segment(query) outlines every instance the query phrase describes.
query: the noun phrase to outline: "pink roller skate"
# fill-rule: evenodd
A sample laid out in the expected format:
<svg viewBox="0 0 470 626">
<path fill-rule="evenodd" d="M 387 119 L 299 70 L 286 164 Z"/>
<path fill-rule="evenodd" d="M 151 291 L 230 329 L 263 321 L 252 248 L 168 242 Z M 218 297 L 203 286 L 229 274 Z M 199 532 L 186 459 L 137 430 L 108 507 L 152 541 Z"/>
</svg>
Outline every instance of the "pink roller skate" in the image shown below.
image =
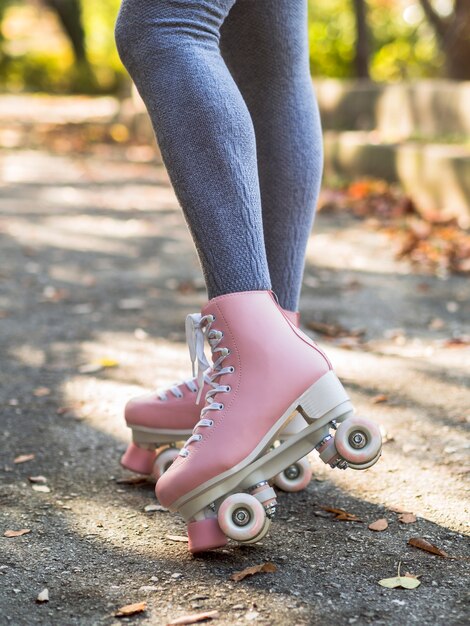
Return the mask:
<svg viewBox="0 0 470 626">
<path fill-rule="evenodd" d="M 201 391 L 198 398 L 198 388 L 197 379 L 193 378 L 174 385 L 168 389 L 142 395 L 131 399 L 127 404 L 125 410 L 126 423 L 132 431 L 133 442 L 129 445 L 121 460 L 122 467 L 138 473 L 146 475 L 156 482 L 179 454 L 179 447 L 191 434 L 199 419 L 203 403 L 201 399 L 212 388 L 210 384 L 210 369 L 203 374 Z M 304 489 L 310 481 L 312 473 L 308 459 L 304 458 L 279 473 L 273 482 L 283 491 L 298 491 Z M 305 426 L 305 421 L 300 416 L 289 424 L 282 437 L 287 438 Z M 284 311 L 293 324 L 299 325 L 299 313 Z"/>
<path fill-rule="evenodd" d="M 181 513 L 188 523 L 189 549 L 194 553 L 226 545 L 227 538 L 250 543 L 258 541 L 266 534 L 276 507 L 276 494 L 268 482 L 314 449 L 318 450 L 323 461 L 334 467 L 365 469 L 377 461 L 381 452 L 381 439 L 378 427 L 366 419 L 354 417 L 351 402 L 323 352 L 286 317 L 270 292 L 256 291 L 224 295 L 211 300 L 200 315 L 187 316 L 188 341 L 193 362 L 197 359 L 200 367 L 205 362 L 203 337 L 207 338 L 212 351 L 213 367 L 209 376 L 211 384 L 201 416 L 192 434 L 169 469 L 159 480 L 156 487 L 157 496 L 163 505 Z M 297 413 L 305 420 L 303 429 L 284 439 L 280 434 Z"/>
</svg>

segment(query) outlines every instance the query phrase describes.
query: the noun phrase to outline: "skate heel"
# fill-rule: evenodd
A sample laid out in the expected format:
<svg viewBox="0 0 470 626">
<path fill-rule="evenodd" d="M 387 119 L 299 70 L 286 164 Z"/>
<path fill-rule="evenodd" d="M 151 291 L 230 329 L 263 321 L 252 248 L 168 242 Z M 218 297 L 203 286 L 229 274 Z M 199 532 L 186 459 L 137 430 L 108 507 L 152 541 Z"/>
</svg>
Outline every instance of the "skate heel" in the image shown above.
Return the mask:
<svg viewBox="0 0 470 626">
<path fill-rule="evenodd" d="M 121 464 L 124 468 L 139 474 L 150 475 L 152 471 L 156 457 L 156 453 L 155 448 L 147 449 L 139 446 L 134 443 L 130 443 L 121 459 Z"/>
<path fill-rule="evenodd" d="M 333 371 L 329 371 L 308 389 L 303 393 L 298 402 L 298 410 L 306 421 L 310 424 L 325 417 L 327 422 L 353 413 L 353 406 L 343 386 Z"/>
</svg>

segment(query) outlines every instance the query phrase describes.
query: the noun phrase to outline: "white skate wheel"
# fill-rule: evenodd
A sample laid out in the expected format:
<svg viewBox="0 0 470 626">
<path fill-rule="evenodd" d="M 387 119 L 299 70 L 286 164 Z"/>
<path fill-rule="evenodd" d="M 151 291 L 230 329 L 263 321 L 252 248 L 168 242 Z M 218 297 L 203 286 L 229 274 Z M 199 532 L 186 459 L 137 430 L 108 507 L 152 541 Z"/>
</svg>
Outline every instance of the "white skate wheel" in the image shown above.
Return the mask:
<svg viewBox="0 0 470 626">
<path fill-rule="evenodd" d="M 365 469 L 371 465 L 379 458 L 382 444 L 380 431 L 378 426 L 373 422 L 365 418 L 357 417 L 353 417 L 339 424 L 334 439 L 335 446 L 338 453 L 349 465 L 352 469 Z"/>
<path fill-rule="evenodd" d="M 304 457 L 284 470 L 273 478 L 273 482 L 276 487 L 286 492 L 297 492 L 306 488 L 310 481 L 312 476 L 312 471 L 308 459 Z"/>
<path fill-rule="evenodd" d="M 151 475 L 155 480 L 157 482 L 177 457 L 180 451 L 176 448 L 170 447 L 171 448 L 166 448 L 157 454 L 153 467 Z"/>
<path fill-rule="evenodd" d="M 226 536 L 236 541 L 245 542 L 261 536 L 264 529 L 266 517 L 264 507 L 254 496 L 244 493 L 239 493 L 228 496 L 222 503 L 218 511 L 218 518 L 219 526 Z"/>
<path fill-rule="evenodd" d="M 271 525 L 271 519 L 267 517 L 266 516 L 265 521 L 263 527 L 260 533 L 255 537 L 249 540 L 243 541 L 244 544 L 252 544 L 256 543 L 260 541 L 265 537 L 269 530 Z"/>
</svg>

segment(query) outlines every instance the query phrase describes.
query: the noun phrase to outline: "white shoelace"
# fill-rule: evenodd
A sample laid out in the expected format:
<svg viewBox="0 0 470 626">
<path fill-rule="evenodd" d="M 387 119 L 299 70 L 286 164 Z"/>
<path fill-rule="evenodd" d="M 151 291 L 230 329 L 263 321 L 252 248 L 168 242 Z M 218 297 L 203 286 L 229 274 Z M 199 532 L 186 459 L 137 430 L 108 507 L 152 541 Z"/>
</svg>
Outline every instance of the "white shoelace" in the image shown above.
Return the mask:
<svg viewBox="0 0 470 626">
<path fill-rule="evenodd" d="M 156 393 L 159 399 L 163 401 L 168 401 L 168 394 L 171 393 L 174 397 L 179 399 L 184 397 L 181 388 L 184 384 L 189 391 L 194 393 L 198 391 L 198 387 L 193 378 L 176 383 L 172 386 L 168 388 L 164 389 L 158 389 Z M 209 384 L 210 380 L 207 372 L 205 372 L 203 376 L 203 381 Z"/>
<path fill-rule="evenodd" d="M 223 337 L 223 332 L 211 328 L 216 317 L 210 315 L 202 316 L 198 314 L 191 314 L 186 317 L 186 334 L 194 376 L 196 376 L 195 365 L 197 360 L 197 382 L 199 389 L 196 401 L 198 403 L 202 392 L 204 379 L 212 388 L 206 394 L 205 398 L 207 405 L 201 410 L 201 418 L 195 426 L 191 436 L 180 451 L 180 456 L 187 457 L 189 453 L 188 447 L 191 443 L 201 441 L 202 435 L 194 432 L 198 427 L 213 427 L 214 421 L 205 417 L 210 410 L 222 410 L 225 404 L 214 401 L 215 394 L 228 393 L 232 388 L 227 385 L 221 385 L 215 382 L 216 378 L 235 371 L 233 367 L 221 367 L 222 362 L 230 353 L 229 348 L 217 347 Z M 220 354 L 214 361 L 210 374 L 205 379 L 205 371 L 209 366 L 204 350 L 204 341 L 207 336 L 213 357 L 217 354 Z"/>
</svg>

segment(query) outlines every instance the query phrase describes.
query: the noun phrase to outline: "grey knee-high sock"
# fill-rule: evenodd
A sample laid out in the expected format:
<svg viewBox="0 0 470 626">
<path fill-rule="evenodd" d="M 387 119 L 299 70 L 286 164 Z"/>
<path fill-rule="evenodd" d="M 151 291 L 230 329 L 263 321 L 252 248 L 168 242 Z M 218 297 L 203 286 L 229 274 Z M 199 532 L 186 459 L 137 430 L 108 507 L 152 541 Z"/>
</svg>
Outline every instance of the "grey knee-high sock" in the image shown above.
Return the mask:
<svg viewBox="0 0 470 626">
<path fill-rule="evenodd" d="M 221 56 L 219 46 L 220 28 L 235 0 L 123 0 L 115 31 L 117 45 L 120 57 L 134 81 L 148 109 L 167 169 L 196 245 L 205 276 L 209 298 L 231 292 L 270 289 L 271 285 L 264 243 L 255 136 L 251 117 L 241 94 Z"/>
<path fill-rule="evenodd" d="M 258 154 L 258 166 L 262 203 L 265 245 L 273 289 L 283 307 L 290 310 L 297 310 L 303 272 L 306 245 L 311 228 L 320 186 L 323 165 L 321 128 L 317 105 L 310 78 L 307 30 L 307 0 L 238 0 L 232 8 L 221 29 L 221 48 L 223 56 L 246 102 L 254 124 Z"/>
</svg>

